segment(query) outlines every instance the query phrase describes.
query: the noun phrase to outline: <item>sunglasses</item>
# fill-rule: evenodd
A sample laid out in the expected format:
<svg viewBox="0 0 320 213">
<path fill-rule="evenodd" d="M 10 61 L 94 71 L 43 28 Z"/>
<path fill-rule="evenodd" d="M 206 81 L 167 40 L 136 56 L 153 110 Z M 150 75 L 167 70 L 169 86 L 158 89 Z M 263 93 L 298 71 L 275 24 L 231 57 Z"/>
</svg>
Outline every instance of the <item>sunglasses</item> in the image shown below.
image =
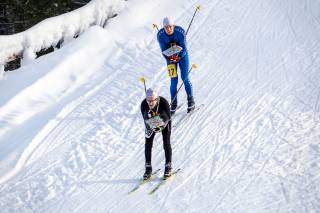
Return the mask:
<svg viewBox="0 0 320 213">
<path fill-rule="evenodd" d="M 157 99 L 152 99 L 154 100 L 148 99 L 147 98 L 147 102 L 151 103 L 157 101 Z"/>
</svg>

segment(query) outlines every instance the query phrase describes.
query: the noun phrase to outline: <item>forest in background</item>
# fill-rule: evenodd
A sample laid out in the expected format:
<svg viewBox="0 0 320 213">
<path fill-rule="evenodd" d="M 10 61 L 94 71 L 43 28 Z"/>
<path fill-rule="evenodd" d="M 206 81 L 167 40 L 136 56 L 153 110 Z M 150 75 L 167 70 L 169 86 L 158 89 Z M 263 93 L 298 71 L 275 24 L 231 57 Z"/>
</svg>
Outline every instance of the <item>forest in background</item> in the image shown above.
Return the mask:
<svg viewBox="0 0 320 213">
<path fill-rule="evenodd" d="M 45 19 L 51 17 L 60 15 L 64 13 L 69 12 L 76 9 L 81 7 L 87 4 L 91 0 L 25 0 L 0 0 L 0 35 L 10 35 L 22 32 L 35 25 Z M 17 69 L 21 66 L 21 56 L 17 55 L 10 61 L 4 66 L 4 71 L 9 71 Z M 50 48 L 41 50 L 42 51 L 37 52 L 37 57 L 51 52 L 55 49 L 51 46 Z"/>
<path fill-rule="evenodd" d="M 1 0 L 0 5 L 0 35 L 9 35 L 17 33 L 24 31 L 29 28 L 43 20 L 47 18 L 59 15 L 73 10 L 83 6 L 91 0 L 31 0 Z"/>
</svg>

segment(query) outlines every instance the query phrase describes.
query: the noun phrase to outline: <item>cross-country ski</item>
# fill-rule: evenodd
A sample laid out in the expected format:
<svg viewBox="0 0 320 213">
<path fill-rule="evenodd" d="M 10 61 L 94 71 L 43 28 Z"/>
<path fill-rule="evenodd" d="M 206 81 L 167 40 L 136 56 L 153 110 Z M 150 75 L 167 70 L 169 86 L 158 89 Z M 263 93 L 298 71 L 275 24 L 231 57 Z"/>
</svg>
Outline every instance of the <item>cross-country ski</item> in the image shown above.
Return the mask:
<svg viewBox="0 0 320 213">
<path fill-rule="evenodd" d="M 138 190 L 139 188 L 149 182 L 154 180 L 156 178 L 156 174 L 161 170 L 159 169 L 155 170 L 157 171 L 152 172 L 151 176 L 147 179 L 143 179 L 139 180 L 139 182 L 133 189 L 128 192 L 128 194 L 131 194 Z"/>
<path fill-rule="evenodd" d="M 176 169 L 178 170 L 173 171 L 171 175 L 168 177 L 160 179 L 160 180 L 156 185 L 149 193 L 149 195 L 151 195 L 155 193 L 158 189 L 173 179 L 174 177 L 181 169 Z"/>
</svg>

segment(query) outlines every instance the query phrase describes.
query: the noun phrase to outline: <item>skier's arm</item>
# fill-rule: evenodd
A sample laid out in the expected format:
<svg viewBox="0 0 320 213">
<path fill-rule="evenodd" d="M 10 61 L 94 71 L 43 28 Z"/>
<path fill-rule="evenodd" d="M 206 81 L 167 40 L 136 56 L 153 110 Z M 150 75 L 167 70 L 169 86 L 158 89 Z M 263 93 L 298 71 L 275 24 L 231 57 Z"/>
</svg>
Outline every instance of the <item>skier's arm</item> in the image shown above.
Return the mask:
<svg viewBox="0 0 320 213">
<path fill-rule="evenodd" d="M 166 49 L 166 45 L 162 38 L 164 32 L 161 30 L 157 33 L 157 38 L 160 48 L 162 52 Z"/>
<path fill-rule="evenodd" d="M 161 52 L 165 51 L 167 47 L 166 43 L 164 41 L 161 36 L 164 36 L 161 34 L 165 33 L 160 30 L 157 35 L 157 39 L 161 50 Z M 162 55 L 166 60 L 168 64 L 169 61 L 168 59 L 167 56 L 162 53 Z"/>
<path fill-rule="evenodd" d="M 181 27 L 178 32 L 179 32 L 179 39 L 178 43 L 180 47 L 181 46 L 182 47 L 182 51 L 179 53 L 179 57 L 181 58 L 185 56 L 187 54 L 186 41 L 186 37 L 183 29 Z"/>
<path fill-rule="evenodd" d="M 168 102 L 166 101 L 168 100 L 162 99 L 163 101 L 161 107 L 164 109 L 161 112 L 160 116 L 166 124 L 171 120 L 170 106 Z"/>
<path fill-rule="evenodd" d="M 148 119 L 147 110 L 146 103 L 145 99 L 144 102 L 143 100 L 140 107 L 142 116 L 144 120 L 144 121 Z"/>
</svg>

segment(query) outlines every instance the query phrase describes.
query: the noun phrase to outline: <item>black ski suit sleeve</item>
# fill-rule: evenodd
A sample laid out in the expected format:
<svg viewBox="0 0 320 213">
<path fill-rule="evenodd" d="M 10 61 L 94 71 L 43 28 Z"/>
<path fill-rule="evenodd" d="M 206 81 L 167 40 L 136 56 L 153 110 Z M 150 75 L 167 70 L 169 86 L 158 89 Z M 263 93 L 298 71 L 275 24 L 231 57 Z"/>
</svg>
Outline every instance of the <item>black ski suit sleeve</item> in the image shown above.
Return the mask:
<svg viewBox="0 0 320 213">
<path fill-rule="evenodd" d="M 159 108 L 161 109 L 160 114 L 160 116 L 166 124 L 171 120 L 170 106 L 168 102 L 165 98 L 161 97 L 160 98 L 160 104 Z"/>
<path fill-rule="evenodd" d="M 148 108 L 149 110 L 148 105 L 145 98 L 142 102 L 140 107 L 142 116 L 145 122 L 145 120 L 148 120 Z"/>
</svg>

